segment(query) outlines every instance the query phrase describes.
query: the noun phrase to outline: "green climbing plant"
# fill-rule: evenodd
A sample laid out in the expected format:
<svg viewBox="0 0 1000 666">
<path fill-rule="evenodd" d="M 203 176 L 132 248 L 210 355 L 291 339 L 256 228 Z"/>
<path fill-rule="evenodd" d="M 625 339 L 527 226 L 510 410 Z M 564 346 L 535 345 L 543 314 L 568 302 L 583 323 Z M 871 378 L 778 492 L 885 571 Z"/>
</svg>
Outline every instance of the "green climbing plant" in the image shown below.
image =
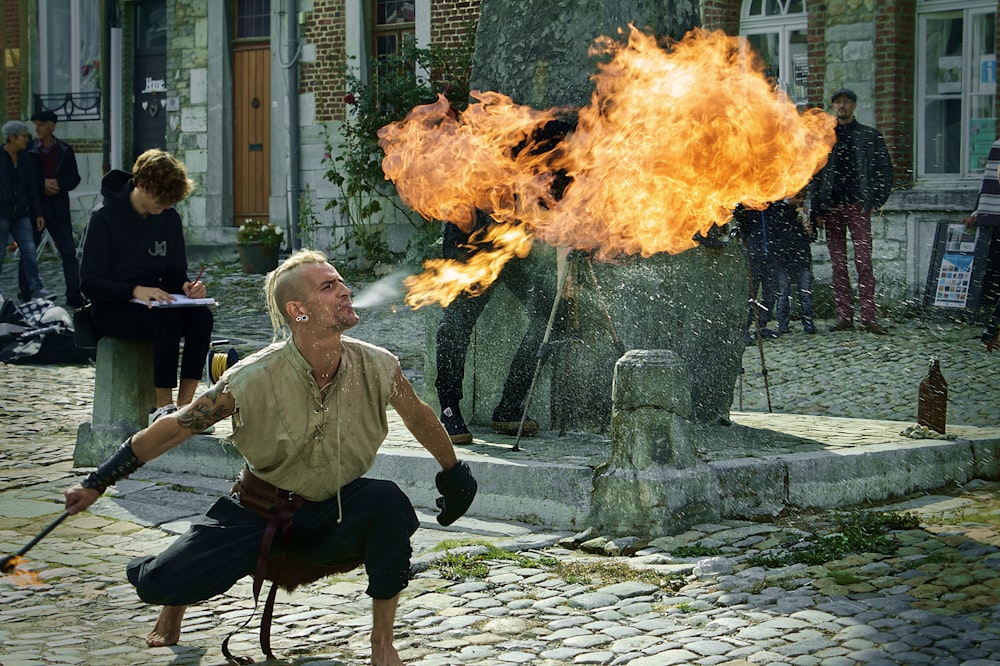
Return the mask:
<svg viewBox="0 0 1000 666">
<path fill-rule="evenodd" d="M 307 185 L 299 198 L 298 231 L 299 240 L 302 247 L 312 248 L 316 248 L 317 232 L 320 225 L 320 221 L 314 209 L 313 203 L 314 199 L 311 193 L 310 189 Z"/>
<path fill-rule="evenodd" d="M 376 59 L 370 63 L 368 80 L 362 80 L 353 70 L 345 68 L 347 114 L 336 137 L 325 134 L 324 177 L 338 189 L 340 196 L 329 201 L 325 208 L 336 210 L 351 226 L 351 234 L 342 241 L 349 247 L 353 245 L 363 257 L 374 262 L 401 259 L 390 254 L 378 213 L 392 207 L 412 221 L 416 231 L 410 245 L 426 243 L 428 222 L 414 219 L 410 210 L 400 201 L 392 184 L 385 180 L 381 167 L 384 155 L 378 144 L 377 132 L 383 126 L 403 119 L 412 108 L 435 101 L 442 93 L 456 109 L 463 109 L 467 104 L 474 45 L 475 23 L 469 25 L 461 42 L 455 47 L 433 46 L 419 49 L 409 39 L 398 53 Z M 420 260 L 424 257 L 408 249 L 406 259 Z"/>
</svg>

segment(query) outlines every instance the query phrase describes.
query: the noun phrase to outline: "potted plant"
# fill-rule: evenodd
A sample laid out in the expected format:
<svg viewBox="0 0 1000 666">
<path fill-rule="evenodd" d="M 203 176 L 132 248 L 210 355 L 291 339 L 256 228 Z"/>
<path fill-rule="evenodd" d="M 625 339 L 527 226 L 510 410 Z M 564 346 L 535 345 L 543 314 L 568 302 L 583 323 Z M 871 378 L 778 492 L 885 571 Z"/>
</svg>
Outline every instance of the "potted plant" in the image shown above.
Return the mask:
<svg viewBox="0 0 1000 666">
<path fill-rule="evenodd" d="M 276 268 L 278 263 L 279 252 L 284 239 L 282 229 L 267 221 L 263 220 L 247 218 L 237 231 L 237 248 L 241 260 L 243 271 L 248 274 L 264 274 Z"/>
</svg>

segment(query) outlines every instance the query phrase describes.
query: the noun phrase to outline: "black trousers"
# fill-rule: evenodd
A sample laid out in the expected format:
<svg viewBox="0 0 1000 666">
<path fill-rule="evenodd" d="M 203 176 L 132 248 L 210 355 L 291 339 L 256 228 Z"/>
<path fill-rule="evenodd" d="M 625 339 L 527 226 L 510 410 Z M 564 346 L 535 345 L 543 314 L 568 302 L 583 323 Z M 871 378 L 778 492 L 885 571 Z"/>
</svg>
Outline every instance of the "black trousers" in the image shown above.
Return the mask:
<svg viewBox="0 0 1000 666">
<path fill-rule="evenodd" d="M 79 263 L 76 254 L 76 249 L 71 217 L 68 202 L 64 212 L 57 212 L 52 209 L 59 204 L 53 202 L 45 201 L 46 227 L 57 248 L 61 261 L 66 288 L 65 295 L 68 303 L 75 306 L 81 304 L 83 299 L 80 286 Z M 30 291 L 27 278 L 22 264 L 19 268 L 18 283 L 21 300 L 26 300 Z M 32 226 L 36 250 L 41 244 L 42 232 L 36 229 L 33 222 Z"/>
<path fill-rule="evenodd" d="M 435 384 L 441 408 L 458 405 L 463 397 L 462 387 L 467 353 L 473 329 L 498 284 L 506 285 L 523 305 L 528 319 L 527 329 L 512 359 L 505 382 L 501 402 L 494 417 L 504 420 L 514 417 L 520 418 L 521 406 L 530 386 L 539 349 L 542 342 L 554 293 L 554 265 L 543 275 L 537 273 L 538 265 L 526 259 L 514 258 L 507 263 L 496 282 L 478 297 L 459 296 L 445 310 L 436 334 L 436 357 L 437 375 Z"/>
<path fill-rule="evenodd" d="M 762 244 L 752 239 L 748 239 L 745 245 L 749 267 L 749 274 L 750 290 L 748 304 L 747 329 L 755 331 L 756 325 L 755 316 L 761 327 L 765 327 L 771 319 L 772 311 L 776 301 L 777 283 L 777 266 L 774 256 L 768 253 L 763 249 Z"/>
<path fill-rule="evenodd" d="M 295 513 L 287 553 L 311 562 L 327 564 L 363 558 L 369 580 L 367 595 L 377 599 L 391 599 L 408 585 L 411 552 L 410 538 L 420 524 L 408 498 L 392 481 L 359 478 L 341 489 L 342 521 L 338 523 L 339 511 L 336 496 L 324 502 L 308 502 Z M 159 555 L 134 558 L 126 567 L 127 576 L 143 602 L 160 605 L 187 605 L 200 602 L 227 591 L 242 577 L 253 573 L 267 521 L 229 497 L 219 498 L 202 519 Z M 279 555 L 282 545 L 276 537 L 270 554 Z"/>
<path fill-rule="evenodd" d="M 975 320 L 982 323 L 987 321 L 994 309 L 1000 301 L 1000 226 L 982 227 L 982 231 L 988 231 L 990 235 L 986 258 L 985 269 L 982 275 L 980 296 Z"/>
<path fill-rule="evenodd" d="M 133 340 L 147 340 L 153 342 L 154 386 L 158 388 L 173 388 L 177 386 L 178 362 L 180 357 L 180 377 L 184 379 L 201 379 L 211 341 L 214 318 L 210 309 L 206 307 L 148 308 L 144 305 L 129 302 L 119 303 L 102 303 L 93 304 L 94 321 L 98 331 L 103 335 Z M 184 342 L 183 356 L 180 351 L 181 338 Z"/>
</svg>

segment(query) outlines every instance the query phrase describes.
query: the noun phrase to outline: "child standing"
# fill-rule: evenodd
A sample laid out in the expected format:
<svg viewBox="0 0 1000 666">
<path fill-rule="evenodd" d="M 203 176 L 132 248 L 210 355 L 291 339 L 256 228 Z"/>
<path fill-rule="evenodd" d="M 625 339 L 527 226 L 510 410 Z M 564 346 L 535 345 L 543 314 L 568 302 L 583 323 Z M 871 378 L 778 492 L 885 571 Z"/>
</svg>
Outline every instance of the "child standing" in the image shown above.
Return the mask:
<svg viewBox="0 0 1000 666">
<path fill-rule="evenodd" d="M 793 283 L 797 290 L 803 333 L 815 334 L 812 288 L 811 243 L 813 230 L 804 206 L 805 196 L 801 191 L 798 195 L 780 202 L 773 203 L 767 211 L 771 211 L 776 301 L 775 310 L 779 334 L 790 333 L 789 322 L 792 295 L 791 290 Z"/>
</svg>

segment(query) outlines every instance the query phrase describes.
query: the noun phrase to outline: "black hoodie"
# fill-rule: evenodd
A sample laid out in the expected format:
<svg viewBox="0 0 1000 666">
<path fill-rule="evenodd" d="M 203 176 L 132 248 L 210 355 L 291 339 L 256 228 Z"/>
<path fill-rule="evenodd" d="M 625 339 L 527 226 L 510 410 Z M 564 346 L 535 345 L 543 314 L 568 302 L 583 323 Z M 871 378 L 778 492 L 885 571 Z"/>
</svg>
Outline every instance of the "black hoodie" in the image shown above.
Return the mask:
<svg viewBox="0 0 1000 666">
<path fill-rule="evenodd" d="M 174 208 L 168 208 L 158 215 L 140 216 L 130 203 L 129 196 L 134 187 L 130 174 L 119 170 L 113 170 L 103 177 L 102 184 L 103 206 L 93 212 L 87 230 L 80 270 L 82 290 L 99 309 L 101 303 L 122 302 L 133 297 L 133 289 L 137 286 L 158 287 L 169 293 L 181 293 L 184 282 L 188 281 L 186 251 L 180 216 Z"/>
</svg>

